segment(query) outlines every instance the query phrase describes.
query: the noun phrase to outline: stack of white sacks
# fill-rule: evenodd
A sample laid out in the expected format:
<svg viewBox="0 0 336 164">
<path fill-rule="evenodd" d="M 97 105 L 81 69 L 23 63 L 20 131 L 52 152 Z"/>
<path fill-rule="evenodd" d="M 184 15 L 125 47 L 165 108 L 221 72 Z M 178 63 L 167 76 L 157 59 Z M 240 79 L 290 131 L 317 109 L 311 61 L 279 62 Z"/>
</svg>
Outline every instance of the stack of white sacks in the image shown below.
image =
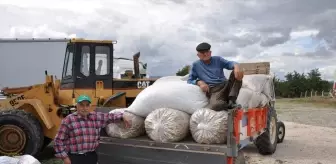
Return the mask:
<svg viewBox="0 0 336 164">
<path fill-rule="evenodd" d="M 176 76 L 167 76 L 159 79 L 151 86 L 142 91 L 128 108 L 113 110 L 110 112 L 117 112 L 121 111 L 128 115 L 132 120 L 132 124 L 131 128 L 126 129 L 124 123 L 114 124 L 109 124 L 106 128 L 107 134 L 112 137 L 125 138 L 133 138 L 147 134 L 150 139 L 159 142 L 177 142 L 183 140 L 191 133 L 192 138 L 197 142 L 207 144 L 222 143 L 226 143 L 227 135 L 227 123 L 228 115 L 226 111 L 215 111 L 205 108 L 210 101 L 198 86 L 187 84 L 186 79 L 187 76 L 182 77 Z M 274 99 L 273 86 L 272 84 L 273 76 L 269 75 L 244 75 L 243 84 L 236 102 L 244 108 L 251 108 L 263 106 Z"/>
<path fill-rule="evenodd" d="M 30 155 L 26 154 L 27 155 L 17 156 L 10 157 L 8 156 L 0 156 L 0 164 L 41 164 L 37 159 Z"/>
</svg>

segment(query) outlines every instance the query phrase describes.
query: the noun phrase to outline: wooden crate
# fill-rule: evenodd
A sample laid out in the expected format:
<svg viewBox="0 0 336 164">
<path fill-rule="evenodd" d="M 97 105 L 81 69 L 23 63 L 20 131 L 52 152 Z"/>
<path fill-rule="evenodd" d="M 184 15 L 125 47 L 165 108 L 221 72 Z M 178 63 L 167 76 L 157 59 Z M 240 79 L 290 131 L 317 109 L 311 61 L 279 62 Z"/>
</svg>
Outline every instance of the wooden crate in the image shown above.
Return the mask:
<svg viewBox="0 0 336 164">
<path fill-rule="evenodd" d="M 257 62 L 253 63 L 240 63 L 239 66 L 240 70 L 244 72 L 244 75 L 259 74 L 269 74 L 270 72 L 270 62 Z"/>
</svg>

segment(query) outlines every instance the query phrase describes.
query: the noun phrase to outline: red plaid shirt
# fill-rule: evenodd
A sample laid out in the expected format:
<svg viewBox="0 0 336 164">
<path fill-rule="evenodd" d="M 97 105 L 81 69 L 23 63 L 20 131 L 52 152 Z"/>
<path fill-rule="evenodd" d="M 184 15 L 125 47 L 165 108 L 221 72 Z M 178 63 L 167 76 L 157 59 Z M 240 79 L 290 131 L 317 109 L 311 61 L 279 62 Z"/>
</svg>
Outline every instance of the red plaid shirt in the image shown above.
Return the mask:
<svg viewBox="0 0 336 164">
<path fill-rule="evenodd" d="M 69 153 L 83 153 L 93 151 L 97 148 L 99 143 L 100 129 L 105 127 L 107 124 L 116 122 L 122 120 L 122 113 L 115 114 L 111 113 L 91 112 L 86 119 L 80 115 L 76 112 L 69 115 L 63 119 L 60 127 L 54 141 L 54 148 L 56 152 L 55 156 L 61 158 L 67 157 Z"/>
</svg>

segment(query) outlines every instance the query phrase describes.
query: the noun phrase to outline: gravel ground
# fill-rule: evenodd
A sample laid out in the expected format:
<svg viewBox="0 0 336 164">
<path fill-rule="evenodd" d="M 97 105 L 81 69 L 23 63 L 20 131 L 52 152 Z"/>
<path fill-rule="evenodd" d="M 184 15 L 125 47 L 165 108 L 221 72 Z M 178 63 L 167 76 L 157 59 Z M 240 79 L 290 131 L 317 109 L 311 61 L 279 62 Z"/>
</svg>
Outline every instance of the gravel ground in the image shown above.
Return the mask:
<svg viewBox="0 0 336 164">
<path fill-rule="evenodd" d="M 285 139 L 283 143 L 278 144 L 275 154 L 268 156 L 262 156 L 257 153 L 257 149 L 253 146 L 248 147 L 244 150 L 248 164 L 336 164 L 336 151 L 335 153 L 336 145 L 336 129 L 334 128 L 316 126 L 301 124 L 290 122 L 284 122 L 286 127 L 286 134 Z"/>
<path fill-rule="evenodd" d="M 270 156 L 262 156 L 257 153 L 257 149 L 253 146 L 248 147 L 244 150 L 248 164 L 336 164 L 336 119 L 335 121 L 336 113 L 336 108 L 327 104 L 315 104 L 302 102 L 292 102 L 288 99 L 278 100 L 276 105 L 280 121 L 284 121 L 286 128 L 286 134 L 284 142 L 279 144 L 275 153 Z"/>
<path fill-rule="evenodd" d="M 331 105 L 325 104 L 321 104 L 305 103 L 305 101 L 295 101 L 293 102 L 289 100 L 291 99 L 281 99 L 276 102 L 276 107 L 278 114 L 280 120 L 300 123 L 303 124 L 319 126 L 336 128 L 336 107 Z"/>
<path fill-rule="evenodd" d="M 276 107 L 278 114 L 280 120 L 284 121 L 286 128 L 286 134 L 284 142 L 278 145 L 276 153 L 270 156 L 261 156 L 253 145 L 246 148 L 244 150 L 248 164 L 336 164 L 336 108 L 330 105 L 322 104 L 317 104 L 307 103 L 303 101 L 293 101 L 289 99 L 278 99 L 276 105 Z M 44 164 L 62 164 L 62 162 L 54 158 L 52 152 L 52 147 L 48 147 L 39 159 Z"/>
</svg>

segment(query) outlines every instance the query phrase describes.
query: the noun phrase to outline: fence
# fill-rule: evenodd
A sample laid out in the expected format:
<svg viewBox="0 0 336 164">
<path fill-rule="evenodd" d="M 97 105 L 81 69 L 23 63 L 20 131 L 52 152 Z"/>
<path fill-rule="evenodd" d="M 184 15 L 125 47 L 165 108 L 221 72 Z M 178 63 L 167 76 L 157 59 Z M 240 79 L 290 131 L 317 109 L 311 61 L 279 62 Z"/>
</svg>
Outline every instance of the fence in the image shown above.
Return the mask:
<svg viewBox="0 0 336 164">
<path fill-rule="evenodd" d="M 330 90 L 328 91 L 309 91 L 301 92 L 300 97 L 301 98 L 317 97 L 331 97 L 336 98 L 336 90 Z"/>
</svg>

